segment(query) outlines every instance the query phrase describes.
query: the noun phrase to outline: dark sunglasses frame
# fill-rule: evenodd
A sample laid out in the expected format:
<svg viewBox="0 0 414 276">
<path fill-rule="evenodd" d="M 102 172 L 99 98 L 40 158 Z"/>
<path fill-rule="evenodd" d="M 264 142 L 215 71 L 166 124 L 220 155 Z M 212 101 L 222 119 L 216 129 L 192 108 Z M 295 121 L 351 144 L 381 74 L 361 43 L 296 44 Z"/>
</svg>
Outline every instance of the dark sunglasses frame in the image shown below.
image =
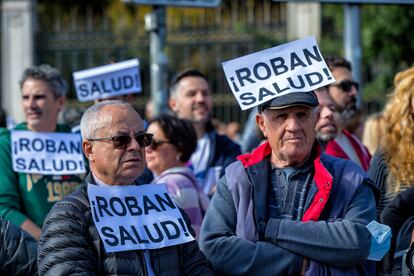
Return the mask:
<svg viewBox="0 0 414 276">
<path fill-rule="evenodd" d="M 131 142 L 132 138 L 131 136 L 127 135 L 119 135 L 117 136 L 102 138 L 86 139 L 89 141 L 102 141 L 111 142 L 116 149 L 126 149 Z M 148 146 L 152 143 L 153 138 L 153 134 L 149 133 L 139 133 L 133 136 L 141 148 Z"/>
<path fill-rule="evenodd" d="M 158 140 L 158 141 L 154 139 L 153 138 L 151 144 L 146 147 L 148 147 L 154 150 L 158 150 L 156 149 L 163 144 L 167 143 L 172 144 L 174 145 L 175 144 L 170 141 L 164 140 Z"/>
<path fill-rule="evenodd" d="M 345 92 L 350 92 L 352 90 L 352 86 L 356 86 L 355 87 L 357 91 L 359 88 L 359 83 L 354 81 L 346 80 L 345 80 L 338 83 L 330 84 L 330 85 L 338 87 Z"/>
</svg>

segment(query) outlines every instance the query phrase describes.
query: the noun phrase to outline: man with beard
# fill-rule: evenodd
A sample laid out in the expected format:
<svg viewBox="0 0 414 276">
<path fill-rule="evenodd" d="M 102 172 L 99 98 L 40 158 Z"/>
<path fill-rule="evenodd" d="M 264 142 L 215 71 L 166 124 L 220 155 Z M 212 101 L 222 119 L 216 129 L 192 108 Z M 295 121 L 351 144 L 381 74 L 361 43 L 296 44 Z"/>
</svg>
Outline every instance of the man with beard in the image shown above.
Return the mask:
<svg viewBox="0 0 414 276">
<path fill-rule="evenodd" d="M 335 105 L 328 92 L 328 88 L 325 86 L 315 90 L 315 93 L 318 99 L 319 103 L 319 109 L 320 115 L 315 127 L 316 131 L 316 137 L 322 148 L 326 147 L 327 143 L 335 138 L 337 134 L 337 126 L 335 120 L 335 115 L 336 111 L 335 109 Z"/>
<path fill-rule="evenodd" d="M 172 80 L 170 90 L 169 107 L 175 113 L 178 118 L 191 120 L 196 130 L 197 136 L 197 147 L 190 160 L 189 166 L 192 167 L 193 171 L 202 187 L 204 193 L 211 196 L 214 191 L 219 178 L 224 174 L 224 170 L 226 166 L 235 160 L 236 156 L 240 154 L 240 147 L 226 136 L 217 133 L 211 123 L 211 117 L 212 101 L 210 88 L 206 76 L 199 71 L 194 69 L 187 69 L 176 74 Z"/>
<path fill-rule="evenodd" d="M 336 138 L 328 143 L 326 147 L 326 153 L 338 157 L 351 160 L 360 165 L 364 170 L 368 170 L 371 157 L 367 149 L 358 138 L 346 129 L 349 122 L 352 121 L 359 112 L 356 103 L 356 99 L 358 88 L 358 83 L 352 78 L 352 68 L 350 62 L 341 57 L 332 57 L 325 60 L 336 81 L 335 83 L 329 85 L 328 88 L 329 93 L 336 106 L 336 110 L 340 113 L 337 119 L 338 133 Z"/>
</svg>

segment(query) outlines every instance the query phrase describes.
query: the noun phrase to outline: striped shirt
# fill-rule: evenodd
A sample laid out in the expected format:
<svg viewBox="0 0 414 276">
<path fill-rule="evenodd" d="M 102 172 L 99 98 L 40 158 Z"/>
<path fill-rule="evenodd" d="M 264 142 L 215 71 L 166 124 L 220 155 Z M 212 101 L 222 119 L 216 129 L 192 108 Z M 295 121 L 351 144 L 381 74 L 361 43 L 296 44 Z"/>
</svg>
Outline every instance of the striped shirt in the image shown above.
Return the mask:
<svg viewBox="0 0 414 276">
<path fill-rule="evenodd" d="M 303 215 L 303 211 L 308 191 L 313 178 L 314 170 L 312 162 L 306 162 L 304 165 L 298 168 L 291 167 L 285 168 L 277 168 L 272 165 L 271 178 L 272 189 L 269 194 L 268 215 L 269 218 L 283 218 L 295 220 L 300 220 Z"/>
</svg>

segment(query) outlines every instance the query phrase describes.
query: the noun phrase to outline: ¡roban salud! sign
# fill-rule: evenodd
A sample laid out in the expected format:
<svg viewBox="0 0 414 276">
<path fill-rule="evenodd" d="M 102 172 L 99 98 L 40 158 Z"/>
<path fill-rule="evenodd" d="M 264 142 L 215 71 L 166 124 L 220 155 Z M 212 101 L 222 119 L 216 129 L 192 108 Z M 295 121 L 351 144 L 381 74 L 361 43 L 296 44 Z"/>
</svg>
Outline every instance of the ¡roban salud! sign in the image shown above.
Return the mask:
<svg viewBox="0 0 414 276">
<path fill-rule="evenodd" d="M 106 252 L 112 252 L 133 250 L 154 249 L 175 245 L 192 241 L 194 240 L 188 229 L 180 212 L 168 194 L 165 185 L 154 184 L 135 186 L 113 186 L 107 187 L 88 184 L 88 194 L 92 213 L 95 225 L 104 244 Z"/>
<path fill-rule="evenodd" d="M 91 101 L 97 99 L 102 99 L 129 94 L 141 92 L 141 83 L 139 71 L 139 63 L 138 59 L 134 59 L 111 64 L 75 72 L 73 74 L 78 100 L 82 102 L 87 101 Z"/>
<path fill-rule="evenodd" d="M 324 60 L 320 52 L 314 37 L 308 37 L 303 39 L 298 40 L 231 60 L 222 63 L 227 81 L 242 110 L 248 109 L 270 100 L 276 97 L 290 93 L 301 92 L 307 92 L 329 84 L 335 81 Z"/>
</svg>

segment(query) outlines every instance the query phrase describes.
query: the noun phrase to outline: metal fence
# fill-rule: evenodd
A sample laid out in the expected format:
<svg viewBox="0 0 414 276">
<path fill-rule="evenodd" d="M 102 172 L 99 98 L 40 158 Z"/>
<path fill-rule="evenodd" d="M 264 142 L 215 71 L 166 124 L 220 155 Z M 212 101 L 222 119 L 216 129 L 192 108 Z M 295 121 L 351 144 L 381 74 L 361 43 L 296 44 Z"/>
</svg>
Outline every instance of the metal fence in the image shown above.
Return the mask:
<svg viewBox="0 0 414 276">
<path fill-rule="evenodd" d="M 167 8 L 167 44 L 166 51 L 169 62 L 169 74 L 172 75 L 179 70 L 188 67 L 194 67 L 199 69 L 207 75 L 213 92 L 213 101 L 214 105 L 213 116 L 225 122 L 238 121 L 243 125 L 249 112 L 241 112 L 227 85 L 221 66 L 221 62 L 259 50 L 274 46 L 285 41 L 286 33 L 286 5 L 266 0 L 223 0 L 219 8 L 211 9 Z M 150 96 L 149 57 L 149 38 L 144 29 L 144 11 L 150 11 L 150 7 L 127 7 L 133 15 L 133 28 L 123 27 L 121 22 L 126 18 L 121 14 L 117 17 L 108 15 L 111 11 L 107 10 L 98 15 L 91 11 L 81 15 L 76 9 L 70 10 L 64 15 L 58 13 L 45 15 L 39 14 L 39 28 L 36 44 L 36 63 L 48 63 L 59 68 L 70 83 L 69 106 L 82 106 L 76 100 L 72 77 L 72 72 L 83 69 L 106 64 L 113 60 L 123 60 L 136 57 L 140 60 L 141 76 L 143 87 L 142 95 L 136 98 L 136 107 L 141 113 Z M 47 20 L 42 20 L 43 16 L 47 16 Z"/>
</svg>

